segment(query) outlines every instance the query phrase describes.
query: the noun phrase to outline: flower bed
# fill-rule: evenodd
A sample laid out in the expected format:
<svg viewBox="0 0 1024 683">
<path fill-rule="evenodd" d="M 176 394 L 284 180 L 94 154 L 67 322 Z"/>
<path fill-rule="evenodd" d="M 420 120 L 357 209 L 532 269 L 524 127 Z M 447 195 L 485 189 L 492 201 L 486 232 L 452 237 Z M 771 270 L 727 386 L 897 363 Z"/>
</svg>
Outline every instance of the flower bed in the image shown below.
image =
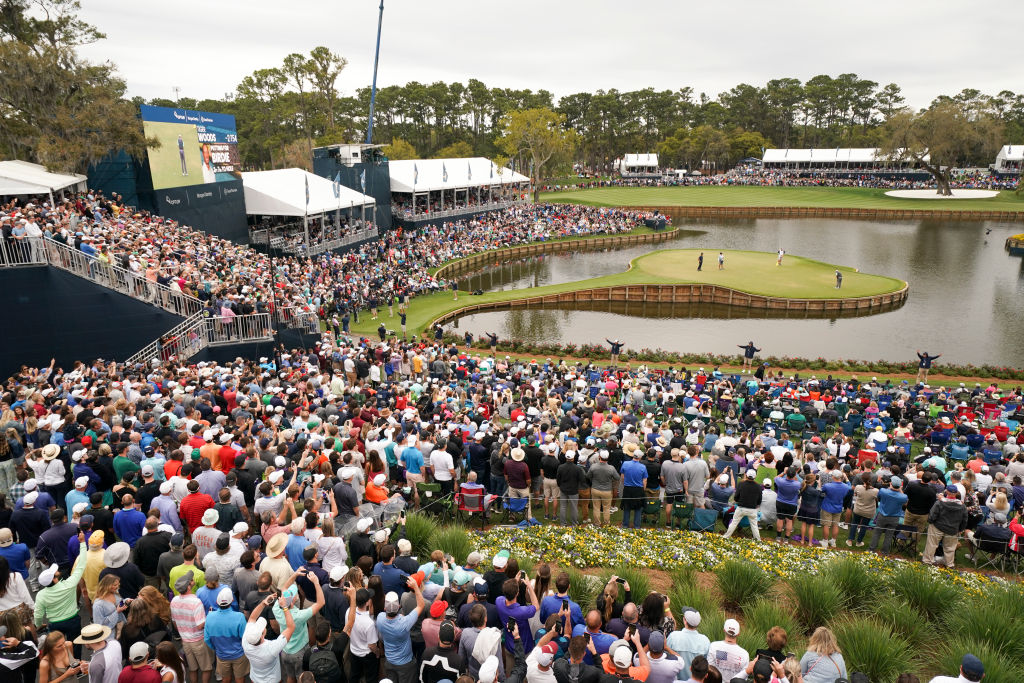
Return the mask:
<svg viewBox="0 0 1024 683">
<path fill-rule="evenodd" d="M 727 559 L 736 558 L 753 562 L 770 574 L 784 579 L 806 573 L 817 573 L 821 565 L 842 551 L 798 547 L 767 541 L 756 542 L 745 538 L 723 538 L 721 534 L 653 529 L 628 530 L 617 527 L 583 527 L 536 526 L 525 529 L 514 527 L 497 527 L 481 532 L 474 532 L 475 548 L 489 557 L 499 550 L 508 549 L 515 555 L 577 568 L 628 566 L 669 571 L 689 566 L 701 572 L 713 571 Z M 925 566 L 920 563 L 884 556 L 871 552 L 848 552 L 848 556 L 853 557 L 881 580 L 884 576 L 910 566 L 919 570 L 925 577 L 955 585 L 970 593 L 979 595 L 988 587 L 1006 583 L 998 577 Z"/>
</svg>

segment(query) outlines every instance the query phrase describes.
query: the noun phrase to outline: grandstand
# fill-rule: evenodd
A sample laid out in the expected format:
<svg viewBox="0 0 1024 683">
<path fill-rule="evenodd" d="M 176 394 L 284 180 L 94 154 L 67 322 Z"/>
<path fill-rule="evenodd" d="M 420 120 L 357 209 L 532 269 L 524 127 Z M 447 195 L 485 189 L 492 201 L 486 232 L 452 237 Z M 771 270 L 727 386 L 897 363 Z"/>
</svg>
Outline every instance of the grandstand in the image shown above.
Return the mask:
<svg viewBox="0 0 1024 683">
<path fill-rule="evenodd" d="M 429 222 L 443 218 L 451 218 L 502 209 L 528 200 L 529 178 L 508 168 L 498 166 L 490 160 L 482 157 L 464 158 L 401 160 L 389 162 L 392 216 L 401 223 Z"/>
<path fill-rule="evenodd" d="M 994 164 L 989 168 L 997 174 L 1019 176 L 1024 168 L 1024 145 L 1003 145 L 997 155 Z"/>
<path fill-rule="evenodd" d="M 779 149 L 765 149 L 762 161 L 762 168 L 766 171 L 778 170 L 820 173 L 857 174 L 921 174 L 926 173 L 911 159 L 896 159 L 880 155 L 878 148 L 830 148 L 826 149 L 806 148 L 781 148 Z"/>
<path fill-rule="evenodd" d="M 651 153 L 649 154 L 626 154 L 616 162 L 615 166 L 619 173 L 622 177 L 639 178 L 655 177 L 660 176 L 660 171 L 658 155 Z"/>
</svg>

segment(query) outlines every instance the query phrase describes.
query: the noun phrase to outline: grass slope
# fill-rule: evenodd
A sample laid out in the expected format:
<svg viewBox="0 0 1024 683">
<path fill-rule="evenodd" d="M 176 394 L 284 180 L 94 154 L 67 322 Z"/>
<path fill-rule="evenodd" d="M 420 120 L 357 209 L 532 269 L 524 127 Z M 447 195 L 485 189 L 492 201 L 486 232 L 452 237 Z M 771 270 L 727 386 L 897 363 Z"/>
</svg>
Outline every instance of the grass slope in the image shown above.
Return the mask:
<svg viewBox="0 0 1024 683">
<path fill-rule="evenodd" d="M 1024 211 L 1024 198 L 1018 197 L 1012 191 L 1003 191 L 996 197 L 988 199 L 942 200 L 902 199 L 887 197 L 884 189 L 856 188 L 716 186 L 642 188 L 616 187 L 540 194 L 541 201 L 580 203 L 598 206 L 709 206 L 754 207 L 780 206 L 793 207 L 834 207 L 890 209 L 979 211 Z"/>
<path fill-rule="evenodd" d="M 859 273 L 855 269 L 787 255 L 782 267 L 775 266 L 775 254 L 749 251 L 726 251 L 725 271 L 717 271 L 717 251 L 705 251 L 704 271 L 697 273 L 696 262 L 700 250 L 659 250 L 633 259 L 630 269 L 623 272 L 586 280 L 526 289 L 488 292 L 476 297 L 462 291 L 457 302 L 448 291 L 414 298 L 409 306 L 407 326 L 410 333 L 415 334 L 440 315 L 467 305 L 500 302 L 527 297 L 542 296 L 573 290 L 634 284 L 686 284 L 695 282 L 720 285 L 755 294 L 792 298 L 841 298 L 858 297 L 897 291 L 903 287 L 903 281 L 888 277 Z M 398 317 L 388 319 L 384 307 L 383 318 L 374 321 L 364 313 L 351 327 L 354 333 L 373 336 L 382 319 L 389 329 L 398 330 Z M 837 268 L 844 273 L 843 290 L 834 290 L 834 272 Z"/>
</svg>

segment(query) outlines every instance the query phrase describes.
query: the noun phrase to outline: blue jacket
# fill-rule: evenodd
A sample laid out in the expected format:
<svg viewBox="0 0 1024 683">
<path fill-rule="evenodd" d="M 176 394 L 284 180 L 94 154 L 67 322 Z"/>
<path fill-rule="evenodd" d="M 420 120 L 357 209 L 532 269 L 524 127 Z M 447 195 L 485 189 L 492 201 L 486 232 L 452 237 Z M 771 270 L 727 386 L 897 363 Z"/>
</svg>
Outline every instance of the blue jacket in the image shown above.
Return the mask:
<svg viewBox="0 0 1024 683">
<path fill-rule="evenodd" d="M 229 608 L 221 608 L 207 615 L 204 630 L 204 639 L 208 647 L 212 648 L 220 660 L 234 660 L 243 656 L 242 639 L 245 630 L 246 620 L 242 614 Z"/>
<path fill-rule="evenodd" d="M 122 509 L 114 515 L 113 527 L 118 539 L 126 543 L 133 548 L 142 535 L 145 524 L 147 518 L 145 514 L 135 508 L 130 509 Z"/>
</svg>

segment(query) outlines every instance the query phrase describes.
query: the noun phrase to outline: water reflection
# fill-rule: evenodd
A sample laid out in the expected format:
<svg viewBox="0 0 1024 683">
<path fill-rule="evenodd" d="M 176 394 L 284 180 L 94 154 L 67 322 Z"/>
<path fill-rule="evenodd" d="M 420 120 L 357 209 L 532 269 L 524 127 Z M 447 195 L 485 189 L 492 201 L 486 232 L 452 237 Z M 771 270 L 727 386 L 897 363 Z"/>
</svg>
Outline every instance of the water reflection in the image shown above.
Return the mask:
<svg viewBox="0 0 1024 683">
<path fill-rule="evenodd" d="M 1008 236 L 1022 231 L 1019 223 L 926 220 L 912 221 L 874 221 L 799 219 L 699 220 L 676 218 L 673 223 L 690 231 L 683 237 L 668 243 L 638 246 L 623 250 L 556 255 L 484 269 L 460 283 L 466 289 L 522 289 L 595 277 L 622 271 L 630 259 L 660 248 L 749 249 L 773 252 L 780 247 L 793 254 L 856 267 L 867 272 L 888 275 L 909 281 L 910 295 L 902 309 L 866 317 L 817 319 L 735 318 L 736 312 L 695 305 L 675 309 L 616 309 L 601 301 L 601 310 L 522 310 L 480 313 L 464 317 L 458 325 L 473 332 L 494 331 L 507 339 L 602 343 L 607 336 L 620 336 L 629 347 L 726 353 L 751 338 L 768 354 L 837 358 L 909 359 L 917 348 L 941 354 L 946 362 L 1024 366 L 1024 314 L 1024 259 L 1007 255 L 1002 244 Z"/>
</svg>

